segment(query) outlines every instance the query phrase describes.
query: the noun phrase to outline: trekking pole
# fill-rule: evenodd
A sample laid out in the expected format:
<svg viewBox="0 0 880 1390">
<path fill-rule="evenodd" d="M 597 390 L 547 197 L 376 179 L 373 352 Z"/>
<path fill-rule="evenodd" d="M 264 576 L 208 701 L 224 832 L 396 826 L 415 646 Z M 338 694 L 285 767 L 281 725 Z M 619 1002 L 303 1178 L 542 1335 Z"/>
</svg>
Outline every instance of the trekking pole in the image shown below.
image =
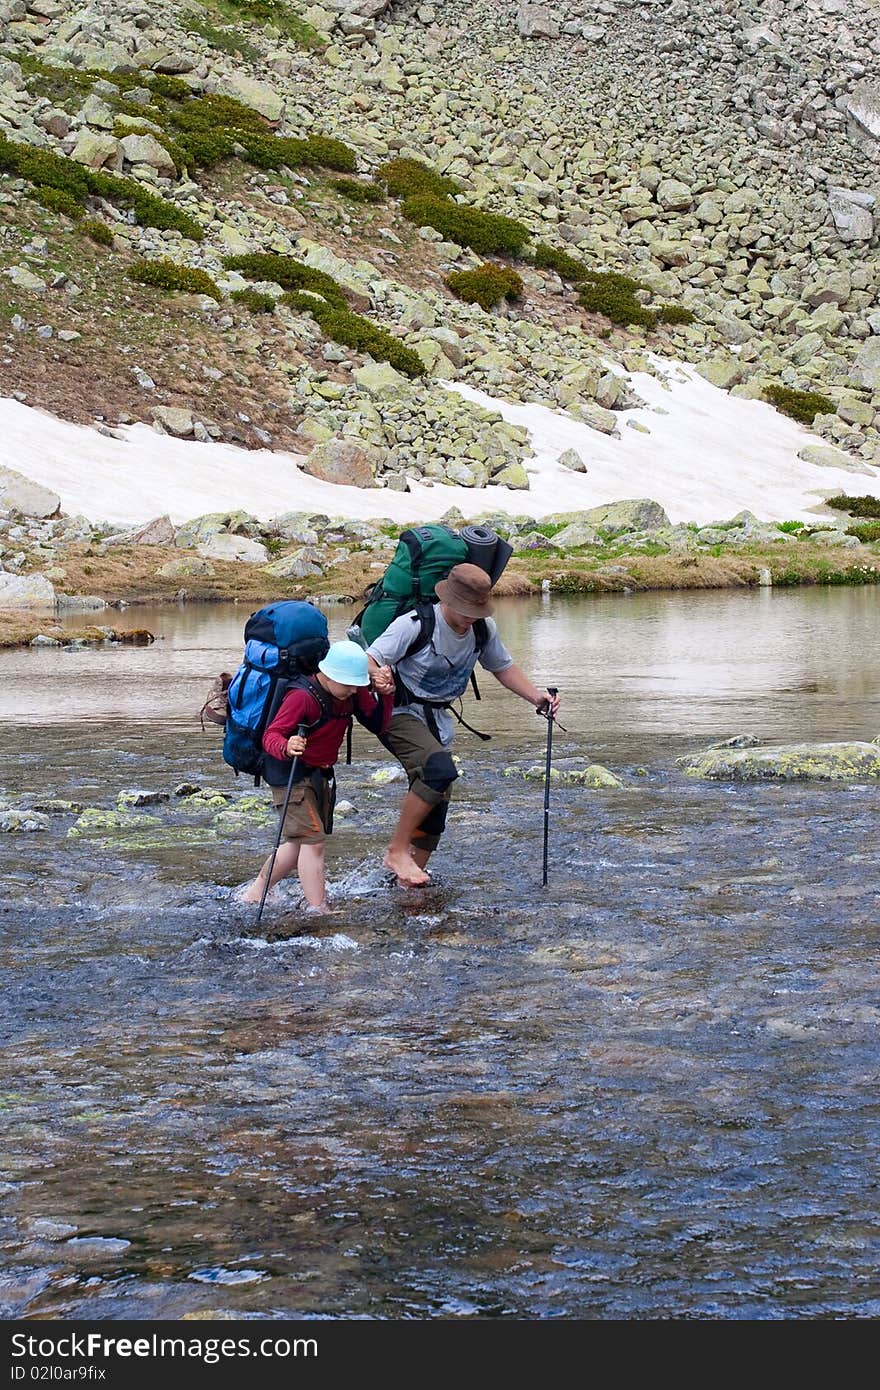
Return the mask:
<svg viewBox="0 0 880 1390">
<path fill-rule="evenodd" d="M 546 717 L 548 722 L 543 813 L 543 869 L 542 886 L 546 887 L 548 883 L 548 853 L 549 831 L 550 787 L 551 767 L 553 718 L 552 704 L 548 703 Z M 557 688 L 547 686 L 547 690 L 552 699 L 557 695 Z"/>
<path fill-rule="evenodd" d="M 256 921 L 260 922 L 270 885 L 275 862 L 280 843 L 293 785 L 299 764 L 299 755 L 293 759 L 287 784 L 286 793 L 280 816 L 276 838 L 268 870 L 263 888 Z M 308 726 L 302 723 L 297 729 L 297 737 L 304 737 Z"/>
</svg>

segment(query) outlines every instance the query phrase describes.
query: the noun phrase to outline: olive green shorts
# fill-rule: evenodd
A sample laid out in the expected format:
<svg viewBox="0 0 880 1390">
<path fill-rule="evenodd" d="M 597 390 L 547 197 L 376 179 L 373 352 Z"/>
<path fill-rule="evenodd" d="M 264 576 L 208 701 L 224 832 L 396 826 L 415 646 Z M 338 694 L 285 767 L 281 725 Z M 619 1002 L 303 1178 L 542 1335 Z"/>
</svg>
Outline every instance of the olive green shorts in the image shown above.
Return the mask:
<svg viewBox="0 0 880 1390">
<path fill-rule="evenodd" d="M 424 780 L 425 769 L 430 759 L 442 758 L 448 761 L 451 757 L 450 751 L 437 740 L 422 720 L 411 714 L 395 714 L 380 742 L 398 759 L 408 776 L 410 790 L 426 803 L 426 818 L 412 836 L 412 845 L 430 853 L 436 850 L 444 830 L 452 791 L 451 784 L 440 790 Z"/>
</svg>

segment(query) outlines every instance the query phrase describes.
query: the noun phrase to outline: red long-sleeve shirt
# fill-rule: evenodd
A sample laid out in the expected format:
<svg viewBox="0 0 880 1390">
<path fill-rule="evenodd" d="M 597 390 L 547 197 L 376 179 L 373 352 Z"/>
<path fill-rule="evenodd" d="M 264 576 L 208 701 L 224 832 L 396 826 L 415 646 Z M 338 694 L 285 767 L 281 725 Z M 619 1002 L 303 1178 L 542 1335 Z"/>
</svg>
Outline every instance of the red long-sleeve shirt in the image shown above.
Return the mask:
<svg viewBox="0 0 880 1390">
<path fill-rule="evenodd" d="M 338 702 L 327 690 L 323 692 L 332 712 L 331 717 L 319 728 L 306 732 L 307 746 L 300 760 L 308 767 L 331 767 L 336 761 L 352 714 L 373 733 L 380 735 L 387 730 L 393 707 L 393 694 L 375 696 L 364 686 L 353 696 Z M 263 734 L 263 748 L 270 757 L 290 762 L 286 744 L 290 736 L 296 734 L 299 726 L 312 724 L 325 714 L 314 695 L 304 688 L 296 687 L 285 696 L 275 717 Z"/>
</svg>

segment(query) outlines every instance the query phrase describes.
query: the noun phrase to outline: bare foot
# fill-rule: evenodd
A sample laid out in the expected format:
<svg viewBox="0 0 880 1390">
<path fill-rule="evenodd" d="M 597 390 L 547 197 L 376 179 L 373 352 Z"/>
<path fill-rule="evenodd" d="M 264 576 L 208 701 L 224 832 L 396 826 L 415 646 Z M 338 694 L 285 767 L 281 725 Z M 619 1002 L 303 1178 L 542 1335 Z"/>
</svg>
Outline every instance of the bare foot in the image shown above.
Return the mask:
<svg viewBox="0 0 880 1390">
<path fill-rule="evenodd" d="M 339 915 L 341 909 L 331 907 L 329 903 L 325 900 L 322 904 L 307 904 L 303 910 L 305 914 L 312 915 Z"/>
<path fill-rule="evenodd" d="M 396 874 L 399 883 L 407 887 L 413 887 L 424 886 L 430 882 L 429 875 L 419 868 L 412 858 L 408 848 L 403 851 L 396 851 L 389 848 L 383 860 L 384 866 Z"/>
<path fill-rule="evenodd" d="M 235 900 L 241 903 L 259 903 L 262 895 L 262 885 L 256 881 L 243 890 L 239 890 L 235 895 Z"/>
</svg>

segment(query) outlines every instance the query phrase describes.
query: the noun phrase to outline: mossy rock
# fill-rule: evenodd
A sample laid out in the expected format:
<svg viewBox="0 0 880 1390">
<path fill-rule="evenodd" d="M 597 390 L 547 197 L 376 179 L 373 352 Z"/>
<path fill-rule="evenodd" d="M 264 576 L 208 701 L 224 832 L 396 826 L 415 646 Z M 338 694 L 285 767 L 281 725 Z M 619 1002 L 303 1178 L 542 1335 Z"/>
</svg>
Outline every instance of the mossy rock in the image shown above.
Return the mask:
<svg viewBox="0 0 880 1390">
<path fill-rule="evenodd" d="M 126 837 L 130 832 L 162 827 L 162 821 L 157 817 L 147 814 L 123 811 L 112 811 L 101 808 L 86 808 L 67 832 L 67 838 L 74 839 L 93 836 L 110 831 Z"/>
<path fill-rule="evenodd" d="M 874 742 L 852 742 L 792 744 L 753 748 L 711 748 L 678 760 L 678 764 L 687 776 L 722 781 L 745 782 L 770 780 L 787 781 L 860 781 L 880 778 L 880 746 Z"/>
</svg>

